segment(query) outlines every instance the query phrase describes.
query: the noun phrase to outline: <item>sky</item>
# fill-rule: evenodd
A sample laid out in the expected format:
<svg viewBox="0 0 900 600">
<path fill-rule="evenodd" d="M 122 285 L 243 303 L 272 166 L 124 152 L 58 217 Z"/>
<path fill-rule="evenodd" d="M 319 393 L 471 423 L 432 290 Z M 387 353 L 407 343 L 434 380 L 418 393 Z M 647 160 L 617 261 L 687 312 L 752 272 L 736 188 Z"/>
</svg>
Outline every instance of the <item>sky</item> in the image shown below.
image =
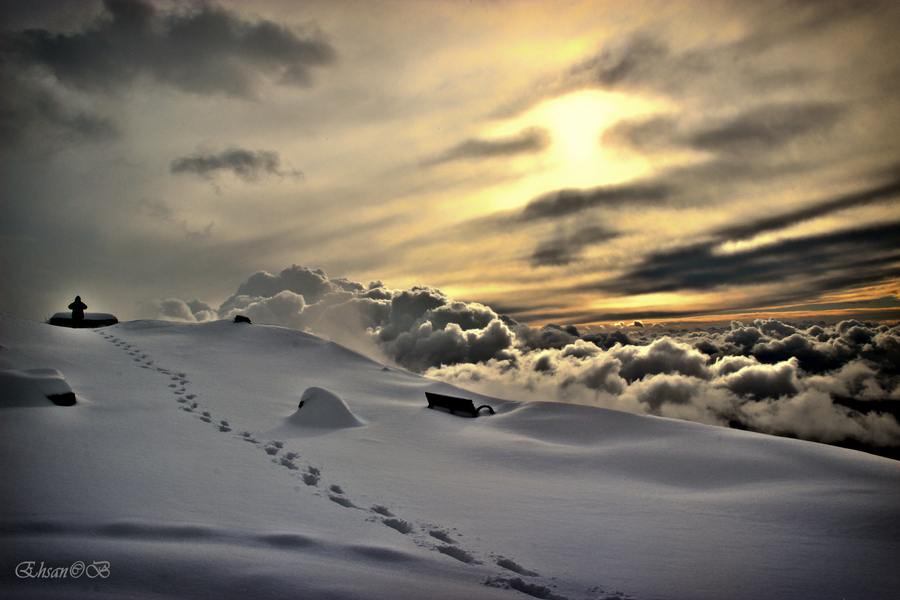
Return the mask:
<svg viewBox="0 0 900 600">
<path fill-rule="evenodd" d="M 725 320 L 757 317 L 898 319 L 900 248 L 900 5 L 895 2 L 228 2 L 184 3 L 111 0 L 104 2 L 4 1 L 0 50 L 0 169 L 0 312 L 43 319 L 81 295 L 92 310 L 116 313 L 122 319 L 150 316 L 161 298 L 187 298 L 219 306 L 253 273 L 303 265 L 357 281 L 380 280 L 394 289 L 431 285 L 450 297 L 482 303 L 525 324 L 567 323 L 584 328 L 620 321 Z"/>
</svg>

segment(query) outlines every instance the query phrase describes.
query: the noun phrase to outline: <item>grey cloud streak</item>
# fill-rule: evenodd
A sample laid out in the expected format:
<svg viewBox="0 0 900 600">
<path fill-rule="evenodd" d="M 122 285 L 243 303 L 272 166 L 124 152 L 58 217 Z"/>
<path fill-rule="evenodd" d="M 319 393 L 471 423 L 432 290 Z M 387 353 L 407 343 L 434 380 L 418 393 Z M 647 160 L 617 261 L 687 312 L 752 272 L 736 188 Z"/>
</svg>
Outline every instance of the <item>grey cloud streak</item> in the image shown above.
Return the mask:
<svg viewBox="0 0 900 600">
<path fill-rule="evenodd" d="M 684 122 L 684 117 L 665 115 L 634 121 L 623 121 L 610 128 L 604 135 L 604 143 L 625 144 L 644 151 L 651 151 L 681 146 L 720 154 L 742 156 L 758 156 L 783 146 L 795 140 L 829 132 L 848 109 L 835 103 L 810 101 L 789 103 L 783 102 L 763 104 L 745 110 L 733 117 L 713 120 L 691 125 Z"/>
<path fill-rule="evenodd" d="M 578 259 L 581 252 L 586 247 L 616 238 L 621 234 L 602 226 L 584 226 L 568 234 L 562 234 L 539 244 L 533 252 L 530 259 L 532 266 L 557 266 L 566 265 Z"/>
<path fill-rule="evenodd" d="M 843 210 L 896 199 L 900 196 L 900 177 L 884 184 L 831 198 L 796 210 L 783 213 L 770 217 L 761 218 L 746 224 L 735 225 L 720 229 L 715 232 L 716 237 L 725 240 L 736 240 L 750 238 L 765 232 L 776 230 L 807 221 Z"/>
<path fill-rule="evenodd" d="M 581 212 L 598 207 L 616 207 L 629 205 L 656 204 L 662 203 L 673 196 L 673 189 L 663 183 L 650 182 L 600 187 L 586 190 L 574 189 L 559 190 L 545 194 L 531 201 L 521 210 L 516 219 L 522 222 L 527 222 L 545 219 L 552 219 Z"/>
<path fill-rule="evenodd" d="M 489 139 L 481 138 L 468 139 L 423 162 L 423 166 L 432 166 L 460 160 L 473 160 L 533 153 L 540 151 L 549 145 L 549 137 L 544 129 L 536 128 L 530 128 L 510 136 Z"/>
<path fill-rule="evenodd" d="M 250 182 L 258 180 L 263 175 L 302 177 L 302 172 L 291 169 L 282 169 L 279 153 L 273 151 L 259 150 L 255 151 L 242 148 L 232 147 L 217 153 L 196 153 L 192 155 L 178 158 L 171 161 L 169 170 L 174 174 L 194 174 L 205 178 L 209 178 L 222 171 L 230 172 L 241 179 Z"/>
<path fill-rule="evenodd" d="M 707 290 L 727 285 L 742 285 L 777 282 L 794 277 L 812 278 L 818 276 L 826 279 L 825 287 L 857 285 L 876 282 L 897 276 L 900 271 L 896 265 L 900 258 L 900 221 L 784 240 L 760 247 L 719 254 L 714 250 L 724 240 L 720 239 L 651 254 L 639 260 L 637 266 L 612 279 L 580 287 L 581 290 L 600 289 L 639 294 L 688 289 Z M 834 276 L 835 270 L 846 275 Z"/>
</svg>

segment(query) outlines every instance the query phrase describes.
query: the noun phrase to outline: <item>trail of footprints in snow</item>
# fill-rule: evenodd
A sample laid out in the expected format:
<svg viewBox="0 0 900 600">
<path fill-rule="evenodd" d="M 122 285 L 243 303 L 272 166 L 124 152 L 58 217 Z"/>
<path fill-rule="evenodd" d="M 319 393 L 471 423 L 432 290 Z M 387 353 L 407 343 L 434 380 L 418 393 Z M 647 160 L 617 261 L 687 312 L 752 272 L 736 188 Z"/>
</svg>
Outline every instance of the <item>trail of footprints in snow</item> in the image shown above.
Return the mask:
<svg viewBox="0 0 900 600">
<path fill-rule="evenodd" d="M 366 521 L 377 522 L 411 538 L 416 545 L 425 549 L 433 550 L 466 564 L 477 565 L 485 564 L 476 555 L 460 546 L 457 537 L 463 537 L 459 531 L 431 523 L 413 523 L 397 516 L 387 507 L 376 503 L 367 509 L 358 505 L 351 500 L 339 484 L 330 484 L 324 494 L 330 501 L 343 507 L 367 512 Z M 141 368 L 150 370 L 169 378 L 168 387 L 182 411 L 193 414 L 201 421 L 212 424 L 221 432 L 232 432 L 229 420 L 218 420 L 196 400 L 198 394 L 190 393 L 187 373 L 174 371 L 156 365 L 149 355 L 125 340 L 98 328 L 95 332 L 114 345 L 125 351 Z M 483 582 L 486 586 L 515 590 L 542 600 L 569 600 L 553 591 L 555 584 L 543 585 L 533 580 L 541 578 L 540 574 L 524 567 L 506 556 L 489 553 L 490 561 L 497 566 L 519 577 L 513 577 L 501 574 L 490 578 Z M 285 451 L 284 442 L 279 440 L 260 442 L 248 431 L 242 431 L 234 436 L 259 448 L 270 457 L 271 462 L 292 472 L 307 486 L 320 489 L 322 474 L 320 468 L 309 464 L 302 468 L 296 463 L 301 454 L 294 451 Z M 598 586 L 587 589 L 585 598 L 593 600 L 630 600 L 631 596 L 618 591 L 609 592 Z"/>
</svg>

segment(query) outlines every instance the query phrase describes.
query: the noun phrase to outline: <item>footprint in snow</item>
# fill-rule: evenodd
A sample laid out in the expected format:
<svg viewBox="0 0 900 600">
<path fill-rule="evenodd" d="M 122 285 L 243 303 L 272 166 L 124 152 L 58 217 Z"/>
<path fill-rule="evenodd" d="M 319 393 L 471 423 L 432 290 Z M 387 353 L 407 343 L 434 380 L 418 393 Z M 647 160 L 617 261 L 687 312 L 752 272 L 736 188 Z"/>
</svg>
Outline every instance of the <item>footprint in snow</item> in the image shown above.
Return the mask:
<svg viewBox="0 0 900 600">
<path fill-rule="evenodd" d="M 432 529 L 427 532 L 430 536 L 443 542 L 447 544 L 456 544 L 457 542 L 445 532 L 441 530 L 437 529 Z"/>
<path fill-rule="evenodd" d="M 344 494 L 344 492 L 340 485 L 334 484 L 329 487 L 330 491 L 336 494 Z"/>
<path fill-rule="evenodd" d="M 331 494 L 327 497 L 332 501 L 342 506 L 349 508 L 359 508 L 355 504 L 348 499 L 344 497 L 336 495 Z"/>
<path fill-rule="evenodd" d="M 501 567 L 508 570 L 524 576 L 535 577 L 540 575 L 536 572 L 532 571 L 523 567 L 514 561 L 504 557 L 500 557 L 496 560 L 496 564 Z"/>
<path fill-rule="evenodd" d="M 383 524 L 403 534 L 409 534 L 413 532 L 414 528 L 411 524 L 404 520 L 395 518 L 386 518 L 381 520 Z"/>
<path fill-rule="evenodd" d="M 279 459 L 273 461 L 287 468 L 290 470 L 299 470 L 299 467 L 294 463 L 292 459 L 288 458 L 287 454 Z"/>
<path fill-rule="evenodd" d="M 393 513 L 386 507 L 381 505 L 375 505 L 370 508 L 371 511 L 386 517 L 394 517 Z"/>
<path fill-rule="evenodd" d="M 224 432 L 230 432 L 231 430 L 230 424 L 225 420 L 221 420 L 219 426 L 219 431 Z"/>
<path fill-rule="evenodd" d="M 281 448 L 278 446 L 273 445 L 275 444 L 269 444 L 264 447 L 264 451 L 268 454 L 273 456 L 278 454 Z"/>
<path fill-rule="evenodd" d="M 307 467 L 307 472 L 302 474 L 301 478 L 306 485 L 311 486 L 317 486 L 320 480 L 320 471 L 318 468 L 311 466 Z"/>
<path fill-rule="evenodd" d="M 520 578 L 512 578 L 494 577 L 486 580 L 483 585 L 504 589 L 512 589 L 542 600 L 568 600 L 565 596 L 555 594 L 551 588 L 542 585 L 526 582 Z"/>
<path fill-rule="evenodd" d="M 299 470 L 299 467 L 293 461 L 300 456 L 295 452 L 287 452 L 279 458 L 273 458 L 271 462 L 285 467 L 290 470 Z M 265 449 L 268 454 L 271 446 L 267 446 Z"/>
</svg>

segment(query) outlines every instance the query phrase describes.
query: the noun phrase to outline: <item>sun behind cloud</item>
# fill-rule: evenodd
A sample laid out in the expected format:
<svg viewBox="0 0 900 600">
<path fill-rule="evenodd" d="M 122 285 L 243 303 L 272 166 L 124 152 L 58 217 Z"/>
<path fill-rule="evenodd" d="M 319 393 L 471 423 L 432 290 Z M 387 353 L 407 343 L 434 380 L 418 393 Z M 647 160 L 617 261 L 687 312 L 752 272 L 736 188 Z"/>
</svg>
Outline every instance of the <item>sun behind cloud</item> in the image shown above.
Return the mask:
<svg viewBox="0 0 900 600">
<path fill-rule="evenodd" d="M 542 101 L 519 115 L 496 123 L 485 132 L 487 137 L 497 137 L 510 135 L 528 128 L 539 128 L 548 132 L 550 143 L 544 155 L 540 157 L 538 167 L 528 176 L 510 183 L 501 190 L 493 190 L 489 204 L 494 209 L 506 209 L 520 206 L 522 202 L 548 190 L 563 187 L 589 187 L 623 182 L 647 175 L 653 167 L 646 157 L 604 146 L 601 142 L 603 132 L 619 121 L 653 114 L 667 110 L 667 103 L 661 99 L 622 93 L 596 90 L 579 90 Z M 517 160 L 534 161 L 533 157 L 525 157 Z"/>
</svg>

